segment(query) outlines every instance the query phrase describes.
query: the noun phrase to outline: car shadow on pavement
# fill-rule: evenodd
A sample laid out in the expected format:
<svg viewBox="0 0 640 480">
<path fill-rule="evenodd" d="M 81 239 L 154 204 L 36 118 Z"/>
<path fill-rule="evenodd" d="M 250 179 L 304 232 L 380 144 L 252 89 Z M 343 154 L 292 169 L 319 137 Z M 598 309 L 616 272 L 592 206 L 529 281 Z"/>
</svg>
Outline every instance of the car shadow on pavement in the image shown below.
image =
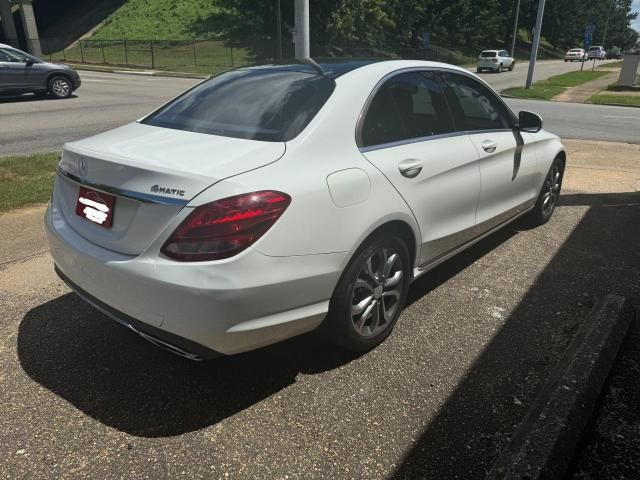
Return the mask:
<svg viewBox="0 0 640 480">
<path fill-rule="evenodd" d="M 252 352 L 203 362 L 195 362 L 177 357 L 154 346 L 89 306 L 72 292 L 30 310 L 20 324 L 18 335 L 18 355 L 22 368 L 32 379 L 66 400 L 86 414 L 115 429 L 140 437 L 162 437 L 178 435 L 210 426 L 255 404 L 294 383 L 298 374 L 314 374 L 336 368 L 353 360 L 355 356 L 324 342 L 312 333 Z"/>
<path fill-rule="evenodd" d="M 71 99 L 78 98 L 76 94 L 72 94 L 68 97 L 64 99 L 60 99 L 52 98 L 48 96 L 43 96 L 32 94 L 24 94 L 26 95 L 8 96 L 0 96 L 0 104 L 19 103 L 32 102 L 49 101 L 66 100 Z"/>
<path fill-rule="evenodd" d="M 573 230 L 473 363 L 406 454 L 391 478 L 483 478 L 514 432 L 557 361 L 561 358 L 583 319 L 598 300 L 610 293 L 636 297 L 640 289 L 640 193 L 616 194 L 566 194 L 561 197 L 560 207 L 589 207 Z M 414 283 L 412 295 L 418 298 L 433 289 L 433 282 L 438 282 L 438 272 L 434 269 L 435 277 Z M 546 242 L 543 229 L 558 228 L 560 219 L 558 215 L 538 231 L 531 231 L 534 241 L 530 244 L 535 253 L 535 242 Z M 472 248 L 454 261 L 461 269 L 475 260 Z M 491 247 L 492 240 L 491 236 L 477 245 L 481 251 Z M 498 232 L 497 236 L 508 234 Z"/>
</svg>

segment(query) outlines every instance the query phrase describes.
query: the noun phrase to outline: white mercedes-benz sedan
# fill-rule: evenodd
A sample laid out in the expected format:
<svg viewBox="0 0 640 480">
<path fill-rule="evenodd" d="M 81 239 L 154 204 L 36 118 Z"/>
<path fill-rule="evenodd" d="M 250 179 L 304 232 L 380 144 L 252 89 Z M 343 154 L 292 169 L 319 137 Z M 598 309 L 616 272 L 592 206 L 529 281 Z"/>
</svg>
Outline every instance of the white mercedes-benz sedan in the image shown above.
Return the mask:
<svg viewBox="0 0 640 480">
<path fill-rule="evenodd" d="M 524 214 L 532 224 L 544 224 L 552 215 L 560 193 L 566 155 L 559 138 L 543 130 L 540 116 L 526 112 L 515 114 L 485 82 L 463 69 L 437 62 L 399 61 L 267 66 L 235 70 L 204 81 L 140 120 L 100 135 L 64 145 L 45 222 L 57 273 L 77 294 L 103 313 L 165 349 L 195 360 L 252 350 L 318 328 L 335 342 L 356 351 L 370 350 L 389 335 L 400 314 L 411 282 L 438 264 Z"/>
</svg>

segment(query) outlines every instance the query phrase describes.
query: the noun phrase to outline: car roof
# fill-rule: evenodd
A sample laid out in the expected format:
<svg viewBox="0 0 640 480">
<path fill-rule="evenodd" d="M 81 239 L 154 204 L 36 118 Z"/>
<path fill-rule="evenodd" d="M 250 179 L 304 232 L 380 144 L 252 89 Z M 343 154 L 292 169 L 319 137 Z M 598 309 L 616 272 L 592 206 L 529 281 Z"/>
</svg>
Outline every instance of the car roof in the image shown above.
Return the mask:
<svg viewBox="0 0 640 480">
<path fill-rule="evenodd" d="M 416 60 L 350 60 L 352 61 L 326 63 L 322 62 L 317 64 L 323 69 L 322 73 L 312 65 L 299 63 L 283 65 L 270 65 L 254 66 L 242 68 L 242 70 L 275 70 L 301 72 L 322 76 L 332 79 L 336 79 L 352 72 L 374 73 L 377 75 L 385 75 L 399 69 L 416 67 L 421 68 L 445 68 L 468 72 L 466 70 L 456 66 L 439 62 Z"/>
<path fill-rule="evenodd" d="M 319 75 L 332 79 L 337 78 L 347 73 L 363 66 L 378 62 L 378 60 L 371 60 L 354 60 L 327 62 L 320 62 L 316 64 L 322 69 L 322 73 L 313 65 L 305 63 L 296 63 L 280 65 L 272 64 L 242 68 L 242 70 L 273 70 L 297 72 Z"/>
<path fill-rule="evenodd" d="M 11 46 L 6 44 L 0 43 L 0 48 L 14 48 Z"/>
<path fill-rule="evenodd" d="M 486 50 L 481 51 L 483 52 L 497 52 L 505 50 L 503 49 L 488 49 Z"/>
</svg>

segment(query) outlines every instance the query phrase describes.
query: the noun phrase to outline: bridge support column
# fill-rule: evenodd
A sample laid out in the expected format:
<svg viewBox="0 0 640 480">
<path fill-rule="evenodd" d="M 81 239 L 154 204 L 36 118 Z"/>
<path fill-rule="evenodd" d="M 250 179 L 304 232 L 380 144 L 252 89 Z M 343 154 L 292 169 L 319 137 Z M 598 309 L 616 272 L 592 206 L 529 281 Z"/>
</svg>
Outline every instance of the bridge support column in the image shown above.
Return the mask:
<svg viewBox="0 0 640 480">
<path fill-rule="evenodd" d="M 0 17 L 2 21 L 2 27 L 5 39 L 8 44 L 14 46 L 18 47 L 18 39 L 13 17 L 9 0 L 0 0 Z"/>
<path fill-rule="evenodd" d="M 20 0 L 20 12 L 25 34 L 28 52 L 35 56 L 41 56 L 42 52 L 40 42 L 37 26 L 33 9 L 32 0 Z"/>
</svg>

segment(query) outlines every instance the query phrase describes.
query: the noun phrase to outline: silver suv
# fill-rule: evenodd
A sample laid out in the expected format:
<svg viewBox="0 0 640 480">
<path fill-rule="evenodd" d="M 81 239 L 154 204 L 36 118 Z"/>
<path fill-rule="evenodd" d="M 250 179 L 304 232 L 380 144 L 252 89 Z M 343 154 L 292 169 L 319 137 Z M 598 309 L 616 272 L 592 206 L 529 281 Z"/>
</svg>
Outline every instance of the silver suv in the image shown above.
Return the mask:
<svg viewBox="0 0 640 480">
<path fill-rule="evenodd" d="M 603 60 L 606 58 L 606 52 L 602 46 L 591 46 L 589 49 L 587 59 L 590 60 L 592 59 Z"/>
<path fill-rule="evenodd" d="M 77 72 L 67 65 L 46 62 L 13 47 L 0 43 L 0 95 L 17 95 L 27 93 L 34 93 L 38 95 L 49 95 L 54 98 L 67 98 L 82 84 Z"/>
</svg>

